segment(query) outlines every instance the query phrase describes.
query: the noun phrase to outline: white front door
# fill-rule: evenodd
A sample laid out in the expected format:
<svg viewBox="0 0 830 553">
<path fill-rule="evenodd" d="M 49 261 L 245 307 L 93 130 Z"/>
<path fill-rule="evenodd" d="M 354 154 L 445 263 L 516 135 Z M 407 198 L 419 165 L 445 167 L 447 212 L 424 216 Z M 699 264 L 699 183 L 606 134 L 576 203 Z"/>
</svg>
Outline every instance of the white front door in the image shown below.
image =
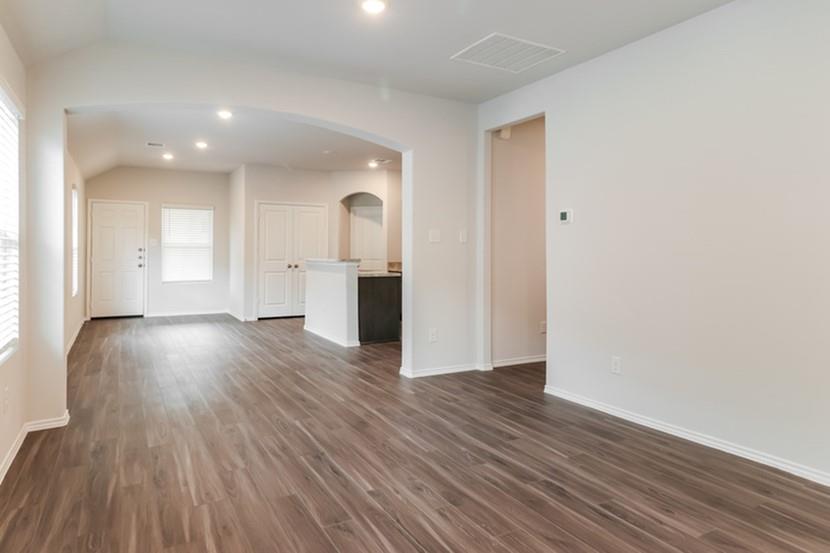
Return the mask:
<svg viewBox="0 0 830 553">
<path fill-rule="evenodd" d="M 387 271 L 386 239 L 383 229 L 383 206 L 352 206 L 351 211 L 351 218 L 350 235 L 351 257 L 361 260 L 359 268 L 360 271 Z"/>
<path fill-rule="evenodd" d="M 258 318 L 301 316 L 305 315 L 305 259 L 326 257 L 328 247 L 326 211 L 323 206 L 297 206 L 277 204 L 261 204 L 259 213 L 258 248 L 259 283 L 258 288 Z"/>
<path fill-rule="evenodd" d="M 90 305 L 90 317 L 135 316 L 144 314 L 144 274 L 147 258 L 145 239 L 145 206 L 142 204 L 98 202 L 92 202 L 92 215 Z"/>
</svg>

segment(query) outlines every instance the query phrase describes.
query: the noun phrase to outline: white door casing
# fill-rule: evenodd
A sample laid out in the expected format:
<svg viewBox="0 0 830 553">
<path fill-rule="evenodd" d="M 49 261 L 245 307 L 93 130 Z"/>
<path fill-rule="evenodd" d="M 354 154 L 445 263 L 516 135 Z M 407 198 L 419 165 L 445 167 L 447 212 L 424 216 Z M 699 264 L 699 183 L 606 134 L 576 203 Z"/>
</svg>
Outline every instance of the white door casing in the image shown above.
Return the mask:
<svg viewBox="0 0 830 553">
<path fill-rule="evenodd" d="M 387 250 L 386 237 L 383 225 L 383 206 L 351 206 L 350 211 L 350 241 L 351 257 L 361 260 L 359 271 L 387 271 Z"/>
<path fill-rule="evenodd" d="M 92 232 L 90 258 L 90 293 L 90 317 L 139 316 L 144 314 L 145 275 L 147 256 L 145 237 L 145 205 L 136 203 L 92 202 L 91 214 Z"/>
<path fill-rule="evenodd" d="M 326 206 L 314 206 L 262 203 L 259 207 L 258 250 L 258 289 L 257 318 L 301 316 L 305 314 L 305 259 L 326 257 L 328 247 Z"/>
</svg>

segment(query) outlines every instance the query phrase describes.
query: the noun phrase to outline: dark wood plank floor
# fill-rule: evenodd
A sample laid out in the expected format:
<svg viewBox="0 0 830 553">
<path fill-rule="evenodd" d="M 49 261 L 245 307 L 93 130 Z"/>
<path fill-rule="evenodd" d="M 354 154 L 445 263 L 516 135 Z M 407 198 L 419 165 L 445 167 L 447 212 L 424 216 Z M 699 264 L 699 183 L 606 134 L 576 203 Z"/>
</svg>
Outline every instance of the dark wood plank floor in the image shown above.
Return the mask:
<svg viewBox="0 0 830 553">
<path fill-rule="evenodd" d="M 0 552 L 31 552 L 338 552 L 349 553 L 418 552 L 534 553 L 539 552 L 830 552 L 830 490 L 758 465 L 659 434 L 543 395 L 544 369 L 541 365 L 412 381 L 398 378 L 399 347 L 387 344 L 346 351 L 303 333 L 299 319 L 242 324 L 226 316 L 97 321 L 87 324 L 71 354 L 69 380 L 71 423 L 67 428 L 30 434 L 0 490 Z"/>
</svg>

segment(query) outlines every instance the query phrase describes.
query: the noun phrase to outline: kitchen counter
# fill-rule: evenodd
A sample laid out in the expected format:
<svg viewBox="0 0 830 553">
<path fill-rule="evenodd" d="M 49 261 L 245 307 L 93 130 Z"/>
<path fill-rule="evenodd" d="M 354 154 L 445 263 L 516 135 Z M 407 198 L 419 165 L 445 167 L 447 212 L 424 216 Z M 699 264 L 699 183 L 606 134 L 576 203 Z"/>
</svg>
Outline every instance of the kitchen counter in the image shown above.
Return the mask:
<svg viewBox="0 0 830 553">
<path fill-rule="evenodd" d="M 393 272 L 380 272 L 374 273 L 358 273 L 358 278 L 388 278 L 401 277 L 402 275 L 401 273 Z"/>
</svg>

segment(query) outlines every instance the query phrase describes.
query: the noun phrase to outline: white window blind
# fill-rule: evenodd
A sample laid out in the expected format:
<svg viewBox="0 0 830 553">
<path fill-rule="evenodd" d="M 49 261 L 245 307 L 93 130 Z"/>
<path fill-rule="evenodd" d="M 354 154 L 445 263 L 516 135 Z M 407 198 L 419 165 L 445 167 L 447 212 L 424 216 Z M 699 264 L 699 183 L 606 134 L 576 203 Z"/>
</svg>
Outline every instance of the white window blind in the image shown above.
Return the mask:
<svg viewBox="0 0 830 553">
<path fill-rule="evenodd" d="M 213 208 L 162 207 L 162 282 L 208 281 L 213 279 Z"/>
<path fill-rule="evenodd" d="M 78 192 L 77 188 L 73 187 L 71 193 L 71 217 L 72 231 L 71 257 L 72 297 L 78 296 L 79 288 L 79 225 Z"/>
<path fill-rule="evenodd" d="M 19 199 L 19 119 L 12 110 L 0 99 L 0 354 L 16 347 L 19 335 Z"/>
</svg>

